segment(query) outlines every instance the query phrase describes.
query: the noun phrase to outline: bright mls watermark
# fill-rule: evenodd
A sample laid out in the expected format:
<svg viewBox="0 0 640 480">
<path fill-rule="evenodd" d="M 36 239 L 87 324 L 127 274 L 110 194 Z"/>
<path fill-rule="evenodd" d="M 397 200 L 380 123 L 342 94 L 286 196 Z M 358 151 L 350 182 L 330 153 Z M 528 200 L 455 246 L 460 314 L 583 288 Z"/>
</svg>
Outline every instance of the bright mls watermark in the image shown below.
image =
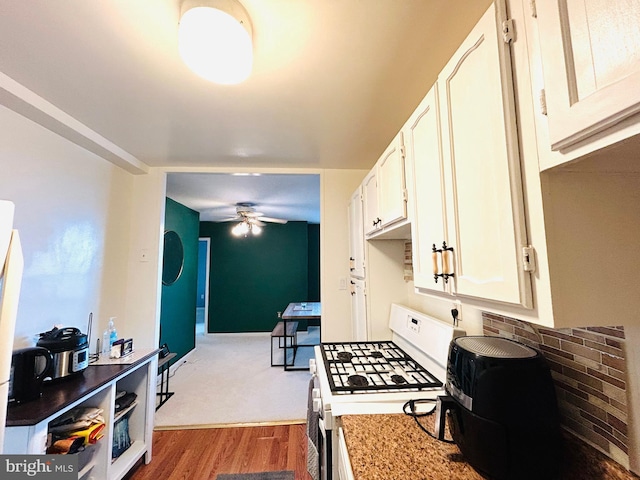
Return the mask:
<svg viewBox="0 0 640 480">
<path fill-rule="evenodd" d="M 60 480 L 76 480 L 78 477 L 78 459 L 77 455 L 0 455 L 0 479 L 5 480 L 37 479 Z"/>
</svg>

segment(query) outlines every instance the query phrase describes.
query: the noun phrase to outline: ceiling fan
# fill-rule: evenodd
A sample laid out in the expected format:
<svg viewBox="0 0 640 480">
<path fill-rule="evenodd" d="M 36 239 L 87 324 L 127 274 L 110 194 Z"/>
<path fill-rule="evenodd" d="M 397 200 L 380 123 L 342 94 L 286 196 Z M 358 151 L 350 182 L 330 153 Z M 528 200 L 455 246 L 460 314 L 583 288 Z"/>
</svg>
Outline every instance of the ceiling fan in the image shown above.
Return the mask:
<svg viewBox="0 0 640 480">
<path fill-rule="evenodd" d="M 270 217 L 264 216 L 264 214 L 255 210 L 255 204 L 248 202 L 243 202 L 239 203 L 236 203 L 236 216 L 231 218 L 224 219 L 221 221 L 236 221 L 240 222 L 245 221 L 255 225 L 264 226 L 265 222 L 282 224 L 286 224 L 288 221 L 284 219 Z"/>
<path fill-rule="evenodd" d="M 267 217 L 262 213 L 255 210 L 255 204 L 246 202 L 236 203 L 236 216 L 228 219 L 224 219 L 221 221 L 233 221 L 240 222 L 232 228 L 232 233 L 237 236 L 247 236 L 250 232 L 254 235 L 261 233 L 262 227 L 266 224 L 265 222 L 282 224 L 286 224 L 288 220 L 277 218 Z"/>
</svg>

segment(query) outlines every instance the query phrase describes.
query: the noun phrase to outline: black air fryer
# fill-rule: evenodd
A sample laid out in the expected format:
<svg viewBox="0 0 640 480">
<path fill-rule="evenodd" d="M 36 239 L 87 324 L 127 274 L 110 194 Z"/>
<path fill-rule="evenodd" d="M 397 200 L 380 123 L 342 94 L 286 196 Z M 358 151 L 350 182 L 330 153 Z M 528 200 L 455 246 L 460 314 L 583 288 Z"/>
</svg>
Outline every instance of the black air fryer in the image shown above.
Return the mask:
<svg viewBox="0 0 640 480">
<path fill-rule="evenodd" d="M 555 391 L 548 365 L 539 352 L 523 344 L 500 337 L 469 336 L 454 339 L 450 344 L 447 370 L 446 390 L 449 396 L 438 398 L 436 422 L 439 437 L 443 437 L 446 412 L 450 411 L 449 424 L 451 434 L 466 460 L 478 471 L 495 480 L 552 479 L 558 476 L 561 453 L 561 440 Z"/>
</svg>

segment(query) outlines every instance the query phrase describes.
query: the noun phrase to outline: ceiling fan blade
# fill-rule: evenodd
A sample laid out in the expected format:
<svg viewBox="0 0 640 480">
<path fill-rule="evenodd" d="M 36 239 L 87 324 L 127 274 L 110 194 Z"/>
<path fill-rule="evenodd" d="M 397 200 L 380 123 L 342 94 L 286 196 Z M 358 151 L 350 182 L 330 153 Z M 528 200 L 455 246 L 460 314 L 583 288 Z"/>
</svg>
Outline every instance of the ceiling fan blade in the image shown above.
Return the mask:
<svg viewBox="0 0 640 480">
<path fill-rule="evenodd" d="M 241 221 L 242 221 L 244 217 L 238 216 L 235 217 L 231 217 L 219 220 L 217 221 L 222 222 Z"/>
<path fill-rule="evenodd" d="M 260 226 L 265 226 L 265 223 L 260 220 L 253 218 L 248 218 L 247 220 L 249 224 Z"/>
<path fill-rule="evenodd" d="M 289 221 L 282 219 L 274 218 L 261 216 L 259 219 L 264 222 L 276 223 L 281 224 L 285 224 Z"/>
</svg>

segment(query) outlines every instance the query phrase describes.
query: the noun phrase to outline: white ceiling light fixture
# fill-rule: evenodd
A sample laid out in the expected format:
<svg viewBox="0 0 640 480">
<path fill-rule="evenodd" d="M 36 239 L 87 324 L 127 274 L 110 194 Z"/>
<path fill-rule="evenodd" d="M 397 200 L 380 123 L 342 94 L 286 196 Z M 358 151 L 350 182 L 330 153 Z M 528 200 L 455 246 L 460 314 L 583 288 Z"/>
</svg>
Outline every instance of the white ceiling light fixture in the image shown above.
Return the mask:
<svg viewBox="0 0 640 480">
<path fill-rule="evenodd" d="M 251 74 L 253 60 L 252 41 L 252 26 L 247 12 L 237 0 L 183 0 L 181 7 L 181 17 L 179 25 L 178 38 L 179 53 L 186 65 L 199 76 L 216 83 L 230 85 L 242 82 Z"/>
<path fill-rule="evenodd" d="M 260 225 L 250 222 L 247 218 L 241 222 L 235 225 L 231 230 L 232 234 L 237 237 L 243 236 L 246 237 L 251 233 L 253 235 L 258 235 L 262 232 L 262 228 Z"/>
</svg>

